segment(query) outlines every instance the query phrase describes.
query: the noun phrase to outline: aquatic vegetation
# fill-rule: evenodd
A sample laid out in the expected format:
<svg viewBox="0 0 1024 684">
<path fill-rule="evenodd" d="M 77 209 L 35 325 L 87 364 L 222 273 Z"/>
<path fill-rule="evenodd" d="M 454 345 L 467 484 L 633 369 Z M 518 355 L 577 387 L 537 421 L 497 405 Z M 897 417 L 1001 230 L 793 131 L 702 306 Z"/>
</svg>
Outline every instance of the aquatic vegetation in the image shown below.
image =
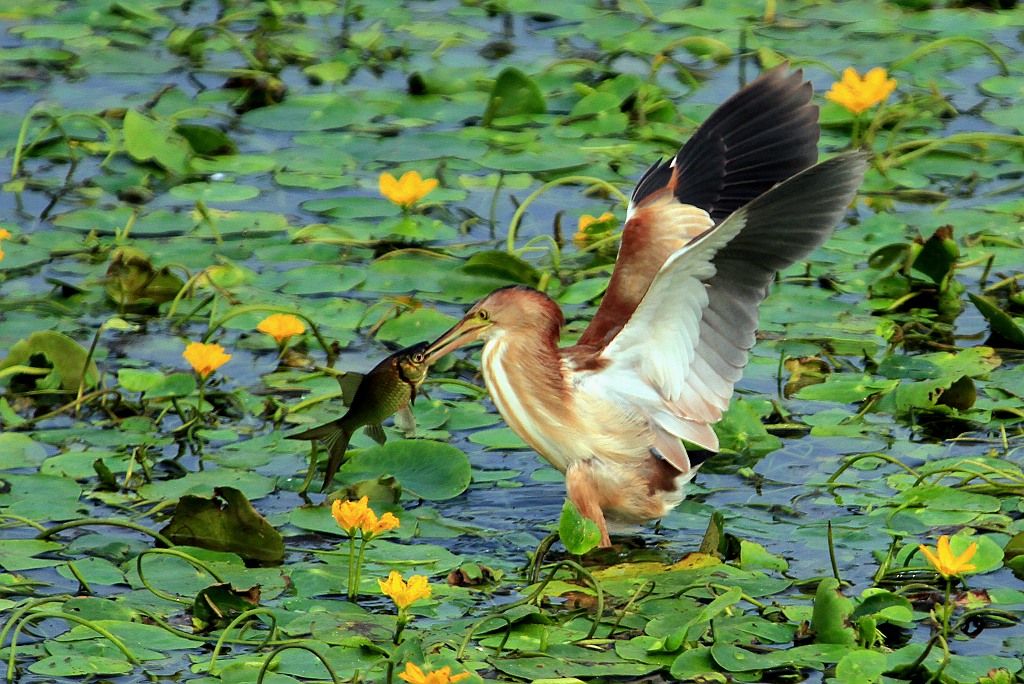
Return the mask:
<svg viewBox="0 0 1024 684">
<path fill-rule="evenodd" d="M 336 499 L 331 504 L 331 514 L 349 538 L 349 575 L 347 595 L 350 601 L 356 602 L 358 598 L 364 557 L 367 544 L 374 538 L 399 527 L 401 521 L 390 512 L 386 512 L 378 518 L 375 512 L 369 506 L 369 496 L 364 496 L 357 501 Z M 358 532 L 360 543 L 357 551 L 355 541 Z"/>
</svg>

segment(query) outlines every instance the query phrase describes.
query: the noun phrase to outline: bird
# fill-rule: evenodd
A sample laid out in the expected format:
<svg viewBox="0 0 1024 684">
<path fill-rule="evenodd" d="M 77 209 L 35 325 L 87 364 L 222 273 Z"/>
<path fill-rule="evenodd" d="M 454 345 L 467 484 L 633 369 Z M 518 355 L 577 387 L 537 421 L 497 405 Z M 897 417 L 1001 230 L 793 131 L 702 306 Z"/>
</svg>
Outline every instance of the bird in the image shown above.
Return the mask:
<svg viewBox="0 0 1024 684">
<path fill-rule="evenodd" d="M 410 408 L 426 377 L 428 368 L 425 341 L 400 350 L 388 356 L 366 374 L 347 373 L 341 378 L 343 396 L 350 409 L 340 418 L 286 437 L 298 440 L 322 440 L 328 448 L 329 456 L 321 491 L 326 491 L 345 459 L 346 450 L 352 437 L 360 427 L 364 427 L 367 434 L 380 445 L 387 441 L 381 423 L 391 415 L 397 412 L 396 422 L 408 433 L 413 429 L 414 423 Z M 311 468 L 315 468 L 315 457 Z"/>
<path fill-rule="evenodd" d="M 600 531 L 600 547 L 610 547 L 609 527 L 642 524 L 662 517 L 685 498 L 684 488 L 703 461 L 690 455 L 684 442 L 714 453 L 720 445 L 712 426 L 725 412 L 755 341 L 759 308 L 778 272 L 805 257 L 829 237 L 851 203 L 867 168 L 866 154 L 855 150 L 818 162 L 819 112 L 801 72 L 783 64 L 762 74 L 720 105 L 671 159 L 658 161 L 641 176 L 631 197 L 611 279 L 594 316 L 574 345 L 558 346 L 566 317 L 549 295 L 521 284 L 498 289 L 475 304 L 453 327 L 431 343 L 425 352 L 428 364 L 465 345 L 482 340 L 481 371 L 491 399 L 509 427 L 565 477 L 567 497 Z"/>
</svg>

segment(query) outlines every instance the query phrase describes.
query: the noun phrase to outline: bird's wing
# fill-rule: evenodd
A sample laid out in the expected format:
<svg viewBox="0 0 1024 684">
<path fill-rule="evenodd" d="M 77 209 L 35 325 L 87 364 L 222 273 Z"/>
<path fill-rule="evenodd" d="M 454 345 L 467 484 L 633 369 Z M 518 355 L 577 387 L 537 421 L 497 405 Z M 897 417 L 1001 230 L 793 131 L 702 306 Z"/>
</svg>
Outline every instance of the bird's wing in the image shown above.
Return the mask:
<svg viewBox="0 0 1024 684">
<path fill-rule="evenodd" d="M 755 340 L 759 307 L 776 272 L 796 262 L 825 241 L 851 201 L 866 168 L 865 155 L 855 151 L 820 163 L 771 189 L 671 255 L 628 320 L 601 353 L 597 370 L 579 374 L 586 391 L 642 412 L 665 431 L 708 449 L 717 449 L 718 440 L 711 426 L 726 408 Z"/>
<path fill-rule="evenodd" d="M 696 236 L 675 220 L 675 207 L 688 206 L 703 209 L 716 224 L 777 184 L 817 162 L 818 108 L 810 103 L 811 89 L 800 71 L 790 72 L 784 64 L 762 75 L 727 100 L 708 118 L 673 158 L 653 165 L 639 181 L 631 199 L 618 256 L 609 286 L 596 315 L 579 340 L 579 345 L 600 348 L 618 333 L 647 291 L 660 268 L 670 256 Z"/>
</svg>

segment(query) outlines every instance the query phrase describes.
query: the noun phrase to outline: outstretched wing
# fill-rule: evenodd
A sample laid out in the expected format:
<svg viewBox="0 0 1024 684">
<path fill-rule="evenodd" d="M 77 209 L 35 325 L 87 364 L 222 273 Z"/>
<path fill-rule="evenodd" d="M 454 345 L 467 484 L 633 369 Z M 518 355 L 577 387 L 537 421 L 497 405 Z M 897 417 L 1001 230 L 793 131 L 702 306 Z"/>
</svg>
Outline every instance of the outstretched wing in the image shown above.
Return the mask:
<svg viewBox="0 0 1024 684">
<path fill-rule="evenodd" d="M 717 438 L 711 427 L 726 408 L 755 340 L 759 306 L 777 272 L 801 259 L 826 240 L 848 206 L 866 170 L 865 154 L 853 151 L 818 164 L 771 189 L 671 255 L 659 271 L 633 313 L 600 354 L 600 368 L 580 376 L 587 391 L 641 411 L 664 431 L 708 449 L 718 449 Z"/>
<path fill-rule="evenodd" d="M 769 71 L 736 93 L 711 115 L 672 159 L 655 164 L 643 175 L 633 194 L 613 275 L 597 313 L 579 340 L 579 345 L 600 348 L 619 332 L 648 290 L 656 274 L 669 257 L 701 233 L 693 233 L 693 226 L 677 222 L 680 205 L 703 209 L 715 224 L 779 183 L 817 162 L 818 108 L 811 104 L 811 84 L 803 82 L 802 71 L 789 72 L 786 64 Z"/>
</svg>

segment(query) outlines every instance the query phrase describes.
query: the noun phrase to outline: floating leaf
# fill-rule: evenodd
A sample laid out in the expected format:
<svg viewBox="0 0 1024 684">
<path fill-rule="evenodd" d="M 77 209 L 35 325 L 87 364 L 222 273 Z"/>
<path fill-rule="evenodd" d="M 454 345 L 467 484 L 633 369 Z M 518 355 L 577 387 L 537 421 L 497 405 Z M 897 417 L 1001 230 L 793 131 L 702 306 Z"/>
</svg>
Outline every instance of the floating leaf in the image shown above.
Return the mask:
<svg viewBox="0 0 1024 684">
<path fill-rule="evenodd" d="M 141 162 L 154 161 L 168 171 L 179 176 L 186 176 L 189 171 L 189 162 L 194 154 L 193 149 L 186 138 L 174 130 L 173 126 L 169 123 L 152 119 L 130 108 L 124 115 L 124 132 L 125 148 L 134 159 Z"/>
<path fill-rule="evenodd" d="M 212 497 L 185 495 L 180 498 L 170 522 L 161 530 L 162 534 L 178 544 L 184 544 L 217 551 L 233 552 L 244 558 L 268 564 L 280 564 L 284 555 L 284 544 L 280 533 L 253 509 L 252 505 L 241 491 L 231 487 L 216 487 Z"/>
<path fill-rule="evenodd" d="M 0 364 L 0 371 L 15 366 L 30 366 L 36 368 L 53 368 L 53 373 L 48 376 L 37 376 L 23 375 L 22 377 L 34 379 L 36 387 L 51 389 L 77 390 L 81 382 L 86 388 L 95 386 L 99 378 L 99 371 L 94 361 L 88 358 L 88 351 L 76 341 L 59 332 L 44 330 L 33 334 L 12 346 L 7 356 Z"/>
<path fill-rule="evenodd" d="M 468 458 L 461 450 L 451 445 L 425 440 L 395 440 L 383 445 L 355 452 L 351 459 L 339 471 L 338 478 L 346 484 L 353 484 L 387 475 L 394 476 L 406 491 L 415 497 L 431 500 L 449 499 L 462 493 L 468 487 L 471 477 L 471 469 Z"/>
<path fill-rule="evenodd" d="M 839 581 L 832 577 L 822 579 L 815 594 L 813 615 L 811 621 L 811 627 L 814 631 L 816 642 L 820 644 L 837 644 L 848 645 L 855 642 L 855 633 L 849 621 L 853 608 L 852 602 L 841 594 L 839 587 Z"/>
<path fill-rule="evenodd" d="M 483 126 L 490 126 L 495 119 L 507 117 L 534 114 L 543 114 L 546 110 L 544 98 L 536 83 L 520 70 L 513 67 L 507 67 L 499 75 L 491 91 L 490 97 L 482 121 Z"/>
</svg>

